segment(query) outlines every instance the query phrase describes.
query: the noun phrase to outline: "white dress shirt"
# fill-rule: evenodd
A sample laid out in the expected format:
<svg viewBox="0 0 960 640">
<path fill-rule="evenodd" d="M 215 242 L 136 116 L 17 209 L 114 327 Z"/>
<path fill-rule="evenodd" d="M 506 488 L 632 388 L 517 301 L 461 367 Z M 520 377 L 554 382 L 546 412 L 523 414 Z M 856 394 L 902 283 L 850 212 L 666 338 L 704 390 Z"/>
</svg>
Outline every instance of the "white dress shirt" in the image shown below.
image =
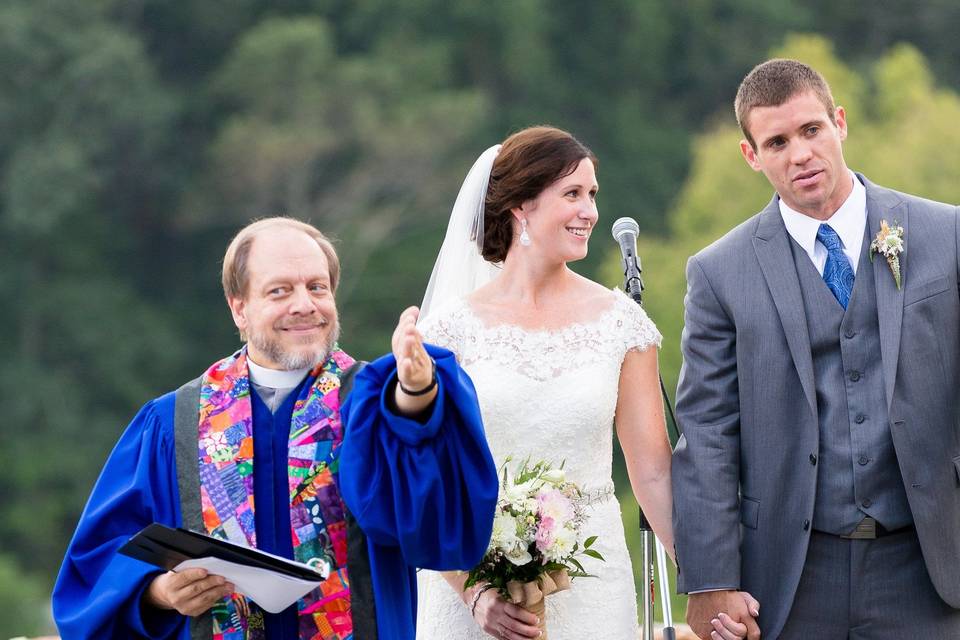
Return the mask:
<svg viewBox="0 0 960 640">
<path fill-rule="evenodd" d="M 855 274 L 858 266 L 866 225 L 866 194 L 864 185 L 850 172 L 853 188 L 848 197 L 836 212 L 827 221 L 821 221 L 791 209 L 780 197 L 779 202 L 780 212 L 788 233 L 806 252 L 818 271 L 822 276 L 827 256 L 827 248 L 816 240 L 817 232 L 822 222 L 832 227 L 841 240 L 843 251 L 848 258 Z"/>
</svg>

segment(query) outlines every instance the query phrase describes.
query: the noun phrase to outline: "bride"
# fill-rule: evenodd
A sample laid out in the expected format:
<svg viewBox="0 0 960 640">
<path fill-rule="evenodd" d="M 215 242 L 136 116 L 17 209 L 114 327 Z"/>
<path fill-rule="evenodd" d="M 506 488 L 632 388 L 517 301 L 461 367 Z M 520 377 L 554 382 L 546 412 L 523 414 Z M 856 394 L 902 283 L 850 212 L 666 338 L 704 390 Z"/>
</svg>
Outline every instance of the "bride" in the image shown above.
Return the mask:
<svg viewBox="0 0 960 640">
<path fill-rule="evenodd" d="M 658 379 L 657 350 L 662 337 L 644 311 L 620 291 L 610 290 L 573 272 L 566 263 L 584 258 L 598 219 L 596 161 L 593 153 L 567 132 L 548 127 L 535 127 L 518 132 L 480 156 L 464 183 L 424 300 L 419 327 L 426 341 L 451 349 L 476 385 L 489 444 L 498 467 L 508 458 L 565 462 L 566 477 L 589 492 L 588 518 L 583 533 L 600 536 L 594 546 L 606 561 L 584 558 L 585 571 L 597 577 L 574 579 L 571 589 L 547 597 L 546 619 L 551 640 L 588 637 L 602 627 L 605 637 L 634 640 L 639 637 L 634 579 L 611 475 L 613 425 L 622 446 L 634 494 L 666 549 L 672 551 L 670 456 Z M 520 639 L 537 637 L 536 617 L 480 585 L 464 591 L 465 573 L 420 572 L 417 638 L 421 640 L 499 638 Z"/>
</svg>

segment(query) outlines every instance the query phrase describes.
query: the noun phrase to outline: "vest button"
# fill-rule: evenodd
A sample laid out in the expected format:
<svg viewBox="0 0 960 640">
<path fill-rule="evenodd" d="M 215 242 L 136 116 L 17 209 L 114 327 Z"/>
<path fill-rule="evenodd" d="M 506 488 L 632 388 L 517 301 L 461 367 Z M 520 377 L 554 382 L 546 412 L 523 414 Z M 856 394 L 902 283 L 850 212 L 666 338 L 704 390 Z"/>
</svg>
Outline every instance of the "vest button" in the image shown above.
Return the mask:
<svg viewBox="0 0 960 640">
<path fill-rule="evenodd" d="M 803 522 L 803 529 L 804 531 L 808 531 L 810 527 L 810 521 L 806 519 Z"/>
<path fill-rule="evenodd" d="M 809 460 L 811 464 L 812 465 L 816 465 L 818 459 L 816 454 L 811 453 L 809 456 Z"/>
<path fill-rule="evenodd" d="M 860 378 L 860 372 L 854 370 L 849 373 L 849 379 L 854 382 L 858 381 Z"/>
<path fill-rule="evenodd" d="M 868 464 L 869 460 L 866 456 L 860 456 L 858 460 L 858 463 L 862 466 L 864 466 Z"/>
<path fill-rule="evenodd" d="M 863 414 L 857 414 L 854 420 L 856 424 L 861 424 L 866 420 L 866 416 Z"/>
<path fill-rule="evenodd" d="M 847 339 L 851 339 L 856 336 L 856 331 L 855 331 L 851 329 L 847 329 L 844 334 Z"/>
<path fill-rule="evenodd" d="M 868 498 L 865 498 L 861 503 L 864 508 L 868 508 L 872 505 L 872 501 Z"/>
</svg>

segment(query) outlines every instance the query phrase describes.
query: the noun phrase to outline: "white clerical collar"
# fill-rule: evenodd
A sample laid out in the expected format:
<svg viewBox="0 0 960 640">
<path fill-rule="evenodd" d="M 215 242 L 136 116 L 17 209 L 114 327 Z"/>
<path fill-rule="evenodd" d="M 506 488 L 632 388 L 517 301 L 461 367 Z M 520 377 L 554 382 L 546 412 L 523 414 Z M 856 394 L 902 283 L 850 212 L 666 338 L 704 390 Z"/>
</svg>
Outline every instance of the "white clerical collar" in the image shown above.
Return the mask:
<svg viewBox="0 0 960 640">
<path fill-rule="evenodd" d="M 280 370 L 267 368 L 257 364 L 248 355 L 247 362 L 251 381 L 255 384 L 274 389 L 291 389 L 298 386 L 310 370 L 310 367 L 293 370 Z"/>
<path fill-rule="evenodd" d="M 845 201 L 828 220 L 821 221 L 799 212 L 789 207 L 782 198 L 779 198 L 780 213 L 788 232 L 813 260 L 816 251 L 817 231 L 822 223 L 829 224 L 838 235 L 842 242 L 844 251 L 851 259 L 851 264 L 856 269 L 866 226 L 866 189 L 851 170 L 850 172 L 853 188 Z"/>
</svg>

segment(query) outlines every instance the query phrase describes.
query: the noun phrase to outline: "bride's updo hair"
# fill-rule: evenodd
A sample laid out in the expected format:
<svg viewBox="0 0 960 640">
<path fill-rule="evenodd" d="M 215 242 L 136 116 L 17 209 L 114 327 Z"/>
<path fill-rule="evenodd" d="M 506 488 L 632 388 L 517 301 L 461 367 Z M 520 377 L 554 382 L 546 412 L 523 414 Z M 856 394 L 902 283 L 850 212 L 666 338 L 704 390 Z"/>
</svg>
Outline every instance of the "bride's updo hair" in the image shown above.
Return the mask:
<svg viewBox="0 0 960 640">
<path fill-rule="evenodd" d="M 484 221 L 484 231 L 482 255 L 485 260 L 492 262 L 500 262 L 504 260 L 512 243 L 514 232 L 514 220 L 511 209 L 537 197 L 544 189 L 558 180 L 574 172 L 583 158 L 590 158 L 596 170 L 599 161 L 589 149 L 568 132 L 550 126 L 537 126 L 525 129 L 513 134 L 504 141 L 492 168 L 485 200 Z"/>
</svg>

